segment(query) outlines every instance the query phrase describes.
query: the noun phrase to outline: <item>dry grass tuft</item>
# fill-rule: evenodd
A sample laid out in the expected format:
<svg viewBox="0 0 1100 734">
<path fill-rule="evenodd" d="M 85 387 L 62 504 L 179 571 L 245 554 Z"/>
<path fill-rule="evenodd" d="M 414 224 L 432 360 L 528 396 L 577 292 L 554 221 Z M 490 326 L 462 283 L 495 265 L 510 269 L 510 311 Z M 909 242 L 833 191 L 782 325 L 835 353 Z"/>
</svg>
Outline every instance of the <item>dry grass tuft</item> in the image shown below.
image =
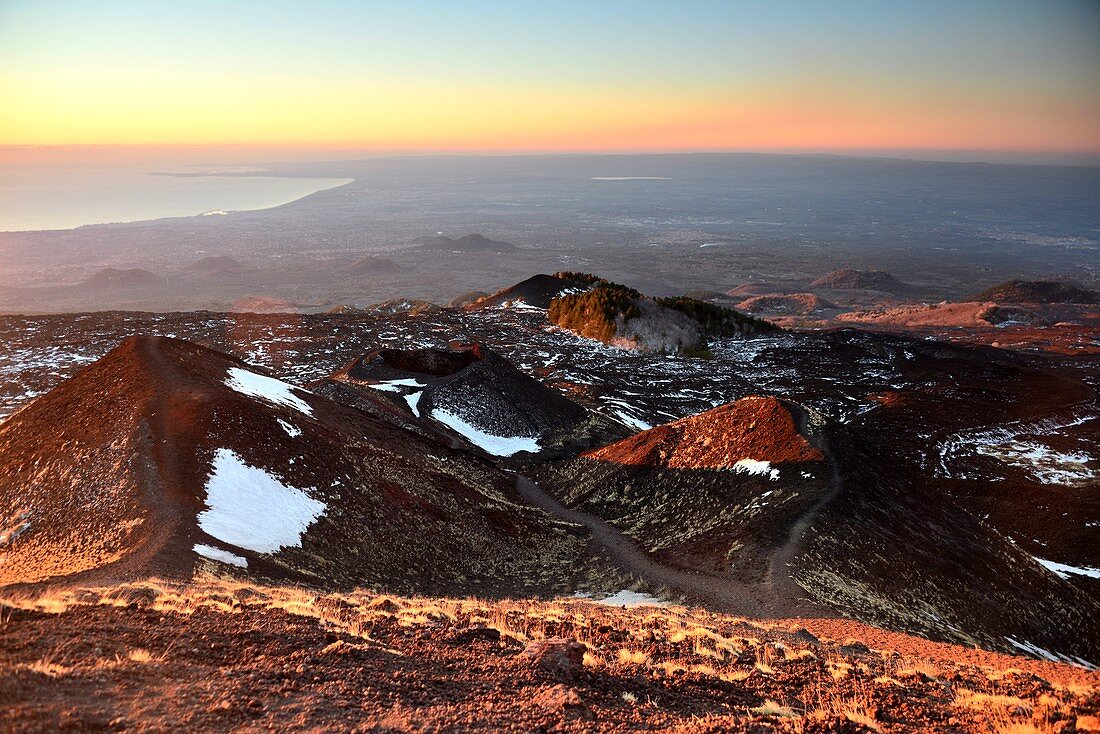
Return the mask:
<svg viewBox="0 0 1100 734">
<path fill-rule="evenodd" d="M 129 652 L 127 656 L 130 661 L 141 664 L 146 664 L 154 662 L 159 662 L 164 656 L 156 656 L 144 649 L 134 649 Z"/>
<path fill-rule="evenodd" d="M 783 718 L 793 718 L 800 717 L 801 714 L 789 707 L 780 704 L 770 699 L 765 701 L 762 705 L 749 709 L 753 714 L 761 716 L 771 716 Z"/>
<path fill-rule="evenodd" d="M 620 648 L 617 653 L 618 661 L 625 664 L 644 665 L 649 662 L 649 655 L 641 651 L 632 650 L 625 648 Z"/>
<path fill-rule="evenodd" d="M 833 690 L 822 689 L 819 685 L 816 691 L 816 701 L 814 707 L 810 709 L 807 718 L 818 721 L 845 720 L 855 723 L 876 732 L 881 731 L 880 725 L 875 716 L 876 708 L 869 693 L 865 688 L 859 687 L 852 694 L 842 695 Z"/>
<path fill-rule="evenodd" d="M 1013 708 L 1026 710 L 1030 714 L 1034 708 L 1032 702 L 1018 697 L 999 694 L 993 694 L 975 691 L 964 687 L 955 688 L 954 705 L 958 707 L 981 710 L 986 710 L 998 708 Z"/>
<path fill-rule="evenodd" d="M 38 661 L 19 667 L 41 675 L 52 678 L 57 678 L 68 675 L 73 672 L 73 669 L 62 665 L 47 661 Z"/>
</svg>

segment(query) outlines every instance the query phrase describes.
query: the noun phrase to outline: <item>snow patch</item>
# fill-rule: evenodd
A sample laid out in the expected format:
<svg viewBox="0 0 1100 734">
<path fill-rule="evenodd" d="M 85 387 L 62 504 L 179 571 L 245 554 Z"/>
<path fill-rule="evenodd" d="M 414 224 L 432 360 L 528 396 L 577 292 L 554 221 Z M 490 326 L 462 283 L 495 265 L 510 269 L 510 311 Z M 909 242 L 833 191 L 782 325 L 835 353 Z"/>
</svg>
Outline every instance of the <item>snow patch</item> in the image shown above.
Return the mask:
<svg viewBox="0 0 1100 734">
<path fill-rule="evenodd" d="M 583 593 L 576 594 L 574 598 L 586 599 L 602 605 L 618 607 L 636 607 L 643 606 L 668 607 L 669 603 L 655 596 L 630 590 L 622 590 L 614 594 L 601 598 L 596 598 L 591 595 Z"/>
<path fill-rule="evenodd" d="M 996 458 L 1007 464 L 1025 469 L 1043 484 L 1050 484 L 1071 486 L 1088 482 L 1095 478 L 1096 473 L 1087 465 L 1094 460 L 1089 454 L 1060 452 L 1040 443 L 1027 441 L 1022 442 L 979 445 L 975 448 L 978 453 Z"/>
<path fill-rule="evenodd" d="M 302 489 L 285 485 L 262 469 L 248 466 L 233 450 L 222 448 L 215 453 L 211 473 L 206 484 L 206 509 L 197 516 L 199 527 L 209 535 L 231 545 L 262 553 L 272 553 L 284 547 L 300 545 L 301 535 L 326 509 L 324 503 L 312 499 Z"/>
<path fill-rule="evenodd" d="M 290 437 L 297 437 L 302 435 L 302 430 L 296 426 L 285 421 L 280 418 L 276 418 L 279 424 Z"/>
<path fill-rule="evenodd" d="M 537 453 L 541 447 L 535 438 L 519 436 L 507 437 L 490 434 L 470 424 L 461 417 L 442 409 L 436 409 L 431 413 L 431 417 L 455 431 L 472 443 L 490 454 L 507 457 L 522 451 Z"/>
<path fill-rule="evenodd" d="M 406 394 L 404 397 L 414 415 L 419 418 L 420 414 L 418 407 L 419 400 L 423 394 L 423 390 L 419 392 L 417 392 Z"/>
<path fill-rule="evenodd" d="M 642 420 L 628 414 L 621 410 L 615 410 L 616 415 L 617 415 L 622 423 L 629 427 L 639 431 L 643 431 L 651 429 L 652 425 Z"/>
<path fill-rule="evenodd" d="M 1019 641 L 1012 637 L 1005 637 L 1005 640 L 1019 650 L 1034 657 L 1054 662 L 1067 663 L 1077 665 L 1092 670 L 1096 668 L 1095 665 L 1079 657 L 1060 654 L 1051 651 L 1034 644 L 1027 640 Z"/>
<path fill-rule="evenodd" d="M 309 392 L 277 379 L 249 371 L 241 368 L 231 367 L 228 372 L 225 384 L 232 389 L 242 394 L 274 404 L 291 408 L 299 411 L 311 417 L 313 408 L 292 391 Z"/>
<path fill-rule="evenodd" d="M 770 462 L 766 461 L 762 461 L 746 458 L 737 461 L 733 467 L 735 472 L 756 475 L 767 476 L 770 480 L 775 481 L 779 479 L 780 475 L 778 469 L 771 468 Z"/>
<path fill-rule="evenodd" d="M 1045 568 L 1063 579 L 1067 579 L 1071 575 L 1077 575 L 1100 579 L 1100 569 L 1089 567 L 1079 567 L 1048 560 L 1037 557 L 1034 557 L 1037 562 Z"/>
<path fill-rule="evenodd" d="M 515 300 L 502 302 L 499 307 L 501 309 L 508 309 L 526 311 L 545 312 L 546 309 L 532 305 L 521 299 L 517 299 Z"/>
<path fill-rule="evenodd" d="M 193 547 L 194 552 L 203 557 L 216 561 L 243 568 L 247 568 L 247 559 L 237 555 L 212 546 L 201 544 L 195 544 Z"/>
<path fill-rule="evenodd" d="M 424 383 L 412 378 L 397 379 L 367 384 L 372 389 L 387 392 L 392 392 L 399 393 L 403 392 L 402 388 L 407 387 L 424 387 Z"/>
</svg>

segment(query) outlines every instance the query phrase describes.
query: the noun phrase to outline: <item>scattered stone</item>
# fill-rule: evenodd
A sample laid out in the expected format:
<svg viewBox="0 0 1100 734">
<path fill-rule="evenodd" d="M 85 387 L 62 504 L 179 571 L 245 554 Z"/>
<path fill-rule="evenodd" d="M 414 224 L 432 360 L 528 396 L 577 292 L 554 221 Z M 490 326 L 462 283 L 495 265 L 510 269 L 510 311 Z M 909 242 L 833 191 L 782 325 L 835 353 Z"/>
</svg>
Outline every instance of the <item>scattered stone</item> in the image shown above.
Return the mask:
<svg viewBox="0 0 1100 734">
<path fill-rule="evenodd" d="M 566 717 L 591 718 L 593 713 L 576 690 L 562 684 L 559 684 L 539 691 L 532 699 L 537 706 L 549 711 L 559 713 Z"/>
<path fill-rule="evenodd" d="M 571 677 L 575 672 L 583 667 L 583 660 L 586 647 L 582 643 L 576 641 L 558 638 L 531 642 L 521 654 L 521 657 L 534 663 L 536 667 L 552 675 L 565 678 Z"/>
</svg>

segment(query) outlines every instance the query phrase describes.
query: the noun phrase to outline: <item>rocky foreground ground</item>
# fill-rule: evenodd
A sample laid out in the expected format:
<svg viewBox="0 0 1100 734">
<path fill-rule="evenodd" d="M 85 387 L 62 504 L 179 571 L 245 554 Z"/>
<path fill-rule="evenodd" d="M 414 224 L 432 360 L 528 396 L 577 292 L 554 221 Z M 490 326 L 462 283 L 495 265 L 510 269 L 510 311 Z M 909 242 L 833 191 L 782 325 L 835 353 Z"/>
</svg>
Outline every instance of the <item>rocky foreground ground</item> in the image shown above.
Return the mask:
<svg viewBox="0 0 1100 734">
<path fill-rule="evenodd" d="M 765 731 L 866 731 L 1053 732 L 1100 731 L 1100 672 L 937 643 L 840 620 L 750 620 L 680 607 L 613 608 L 581 600 L 511 601 L 398 597 L 365 593 L 317 596 L 306 590 L 203 579 L 183 586 L 155 581 L 18 596 L 10 590 L 0 606 L 0 729 L 7 731 L 525 731 L 616 731 L 661 729 L 686 732 Z"/>
</svg>

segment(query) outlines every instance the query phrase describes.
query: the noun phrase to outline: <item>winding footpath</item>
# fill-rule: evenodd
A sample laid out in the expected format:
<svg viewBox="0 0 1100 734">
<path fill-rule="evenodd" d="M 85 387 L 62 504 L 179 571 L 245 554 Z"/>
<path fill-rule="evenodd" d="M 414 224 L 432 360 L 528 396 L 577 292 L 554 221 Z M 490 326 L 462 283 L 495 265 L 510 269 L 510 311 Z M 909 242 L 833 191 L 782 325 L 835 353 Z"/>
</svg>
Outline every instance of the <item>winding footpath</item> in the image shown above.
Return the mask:
<svg viewBox="0 0 1100 734">
<path fill-rule="evenodd" d="M 605 548 L 615 563 L 623 570 L 633 574 L 650 584 L 666 588 L 708 608 L 740 616 L 780 618 L 810 616 L 835 616 L 835 614 L 816 605 L 804 598 L 781 592 L 778 584 L 770 579 L 756 584 L 743 583 L 727 575 L 676 568 L 656 562 L 631 539 L 599 517 L 566 507 L 525 476 L 517 475 L 516 488 L 525 501 L 564 521 L 585 527 L 595 541 Z"/>
</svg>

